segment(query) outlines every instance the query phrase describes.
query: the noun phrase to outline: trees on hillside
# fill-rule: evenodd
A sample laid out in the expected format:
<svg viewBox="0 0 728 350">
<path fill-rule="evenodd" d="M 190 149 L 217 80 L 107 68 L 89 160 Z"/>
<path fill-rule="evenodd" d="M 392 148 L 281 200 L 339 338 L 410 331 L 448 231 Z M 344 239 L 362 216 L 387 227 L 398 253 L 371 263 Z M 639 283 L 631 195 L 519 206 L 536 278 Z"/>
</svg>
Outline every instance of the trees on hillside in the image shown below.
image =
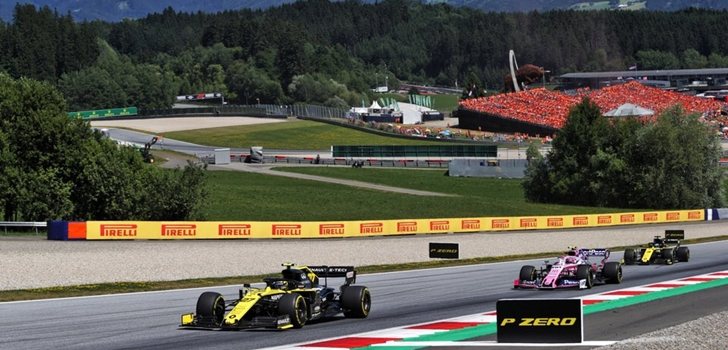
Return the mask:
<svg viewBox="0 0 728 350">
<path fill-rule="evenodd" d="M 715 207 L 722 203 L 720 187 L 721 172 L 718 166 L 720 148 L 713 132 L 698 120 L 698 115 L 687 115 L 677 106 L 665 112 L 653 123 L 644 124 L 634 119 L 620 120 L 607 120 L 593 102 L 586 99 L 573 108 L 563 129 L 558 132 L 551 152 L 543 159 L 536 157 L 530 161 L 523 184 L 527 199 L 540 202 L 626 208 L 645 208 L 662 209 Z"/>
<path fill-rule="evenodd" d="M 96 59 L 98 48 L 96 44 L 96 34 L 87 23 L 75 24 L 70 15 L 60 16 L 47 7 L 36 9 L 34 5 L 16 4 L 14 11 L 14 22 L 8 26 L 0 25 L 0 37 L 2 41 L 0 53 L 0 67 L 6 67 L 6 71 L 16 77 L 23 76 L 41 80 L 55 81 L 62 74 L 74 71 L 91 65 Z"/>
<path fill-rule="evenodd" d="M 204 170 L 199 166 L 191 165 L 183 170 L 167 171 L 144 164 L 138 151 L 127 147 L 120 147 L 93 130 L 84 121 L 67 118 L 65 102 L 60 94 L 51 84 L 24 78 L 15 80 L 4 74 L 0 74 L 0 213 L 5 221 L 41 221 L 51 219 L 119 220 L 133 219 L 146 220 L 156 219 L 175 220 L 195 219 L 200 217 L 200 205 L 205 197 Z"/>
<path fill-rule="evenodd" d="M 131 104 L 141 108 L 154 108 L 172 103 L 168 96 L 183 95 L 201 92 L 222 92 L 231 103 L 258 101 L 289 103 L 306 94 L 288 89 L 295 77 L 319 75 L 345 85 L 352 94 L 367 94 L 385 74 L 391 82 L 401 79 L 423 84 L 454 85 L 478 81 L 477 89 L 500 90 L 508 68 L 507 51 L 514 49 L 521 64 L 531 63 L 551 71 L 553 75 L 576 71 L 622 70 L 635 64 L 641 69 L 712 68 L 728 66 L 728 13 L 724 11 L 696 10 L 673 12 L 635 11 L 558 11 L 519 13 L 487 13 L 442 5 L 425 5 L 411 1 L 389 0 L 371 3 L 352 1 L 304 1 L 260 11 L 244 10 L 213 14 L 176 12 L 170 8 L 142 19 L 110 23 L 73 23 L 70 16 L 59 15 L 46 8 L 37 10 L 31 5 L 16 5 L 14 23 L 0 23 L 0 69 L 17 78 L 23 76 L 60 83 L 73 109 L 105 108 Z M 324 101 L 348 101 L 354 98 L 341 95 L 330 95 L 316 99 Z M 110 76 L 112 86 L 102 86 L 105 73 Z M 117 56 L 113 64 L 107 64 L 110 50 Z M 251 77 L 262 78 L 261 84 L 250 84 Z"/>
</svg>

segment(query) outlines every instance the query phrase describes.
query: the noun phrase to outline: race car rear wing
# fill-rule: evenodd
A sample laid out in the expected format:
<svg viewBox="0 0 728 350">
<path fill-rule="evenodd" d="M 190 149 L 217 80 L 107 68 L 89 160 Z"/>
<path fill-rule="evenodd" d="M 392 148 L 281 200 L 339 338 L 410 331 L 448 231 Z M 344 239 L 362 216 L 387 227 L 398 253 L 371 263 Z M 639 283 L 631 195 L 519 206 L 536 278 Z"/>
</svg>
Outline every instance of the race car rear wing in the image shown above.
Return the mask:
<svg viewBox="0 0 728 350">
<path fill-rule="evenodd" d="M 678 243 L 681 241 L 680 240 L 684 239 L 684 230 L 665 230 L 665 243 Z"/>
<path fill-rule="evenodd" d="M 354 266 L 309 266 L 307 267 L 319 277 L 325 279 L 330 278 L 345 278 L 345 284 L 348 285 L 352 284 L 356 282 L 356 271 Z"/>
</svg>

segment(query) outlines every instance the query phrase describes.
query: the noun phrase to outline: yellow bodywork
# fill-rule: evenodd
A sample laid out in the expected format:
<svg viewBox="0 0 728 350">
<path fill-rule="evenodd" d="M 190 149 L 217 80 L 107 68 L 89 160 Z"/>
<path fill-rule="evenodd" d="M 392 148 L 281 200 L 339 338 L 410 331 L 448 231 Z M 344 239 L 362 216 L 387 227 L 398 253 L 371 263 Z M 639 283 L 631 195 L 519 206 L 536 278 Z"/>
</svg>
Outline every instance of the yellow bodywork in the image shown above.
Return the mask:
<svg viewBox="0 0 728 350">
<path fill-rule="evenodd" d="M 238 323 L 252 307 L 254 307 L 259 300 L 263 297 L 279 294 L 285 294 L 285 292 L 277 289 L 271 289 L 269 286 L 261 290 L 254 290 L 245 295 L 234 307 L 234 308 L 227 313 L 223 322 L 227 325 L 234 325 Z"/>
<path fill-rule="evenodd" d="M 641 258 L 641 260 L 643 263 L 647 263 L 651 261 L 650 260 L 655 250 L 654 248 L 646 248 Z"/>
<path fill-rule="evenodd" d="M 193 324 L 194 319 L 194 315 L 193 313 L 189 313 L 187 314 L 183 314 L 181 317 L 181 325 L 189 325 Z"/>
</svg>

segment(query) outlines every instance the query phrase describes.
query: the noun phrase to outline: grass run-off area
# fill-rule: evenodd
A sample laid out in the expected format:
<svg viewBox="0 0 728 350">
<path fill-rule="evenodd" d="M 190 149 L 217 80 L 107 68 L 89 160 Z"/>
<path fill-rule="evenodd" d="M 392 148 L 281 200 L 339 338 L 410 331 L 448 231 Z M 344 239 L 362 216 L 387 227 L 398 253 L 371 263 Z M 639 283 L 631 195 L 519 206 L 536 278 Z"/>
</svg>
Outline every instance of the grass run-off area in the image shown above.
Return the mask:
<svg viewBox="0 0 728 350">
<path fill-rule="evenodd" d="M 432 144 L 432 141 L 428 142 L 414 138 L 410 139 L 383 136 L 339 126 L 314 121 L 294 120 L 289 122 L 223 127 L 171 132 L 165 133 L 165 137 L 188 142 L 204 145 L 237 148 L 247 148 L 253 146 L 261 146 L 265 149 L 315 150 L 329 150 L 332 145 L 411 145 Z"/>
<path fill-rule="evenodd" d="M 444 169 L 432 170 L 407 170 L 403 169 L 311 167 L 300 168 L 286 167 L 278 170 L 357 180 L 385 185 L 456 195 L 452 197 L 418 196 L 387 192 L 314 181 L 242 172 L 222 171 L 209 171 L 210 198 L 205 208 L 206 220 L 302 221 L 432 218 L 575 214 L 617 212 L 625 210 L 610 208 L 600 208 L 530 203 L 525 201 L 519 180 L 511 179 L 447 177 Z"/>
</svg>

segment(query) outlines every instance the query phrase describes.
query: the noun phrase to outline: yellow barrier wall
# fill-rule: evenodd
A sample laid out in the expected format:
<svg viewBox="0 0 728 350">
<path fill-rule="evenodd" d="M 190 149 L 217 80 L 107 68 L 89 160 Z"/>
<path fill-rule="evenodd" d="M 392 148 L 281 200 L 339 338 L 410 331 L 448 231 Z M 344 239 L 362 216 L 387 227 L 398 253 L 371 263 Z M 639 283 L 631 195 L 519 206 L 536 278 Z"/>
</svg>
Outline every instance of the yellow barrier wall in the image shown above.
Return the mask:
<svg viewBox="0 0 728 350">
<path fill-rule="evenodd" d="M 249 239 L 356 237 L 393 235 L 462 232 L 469 232 L 596 227 L 636 224 L 696 221 L 704 220 L 704 209 L 690 210 L 660 211 L 578 215 L 507 217 L 455 218 L 431 219 L 346 221 L 312 222 L 174 222 L 90 221 L 86 223 L 86 240 L 167 239 Z"/>
</svg>

